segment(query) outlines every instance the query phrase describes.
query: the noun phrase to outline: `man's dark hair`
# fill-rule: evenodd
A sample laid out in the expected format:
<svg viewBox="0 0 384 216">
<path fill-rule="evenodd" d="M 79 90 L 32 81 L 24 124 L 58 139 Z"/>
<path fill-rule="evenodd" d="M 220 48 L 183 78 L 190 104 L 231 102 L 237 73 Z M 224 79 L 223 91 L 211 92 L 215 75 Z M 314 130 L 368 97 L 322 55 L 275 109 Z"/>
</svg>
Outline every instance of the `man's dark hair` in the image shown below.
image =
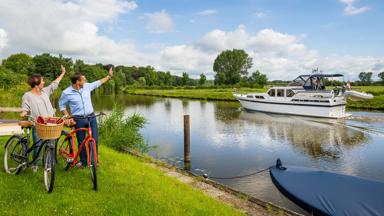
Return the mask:
<svg viewBox="0 0 384 216">
<path fill-rule="evenodd" d="M 81 79 L 82 76 L 84 76 L 84 74 L 79 72 L 77 73 L 76 73 L 70 77 L 72 84 L 76 84 L 77 81 Z"/>
<path fill-rule="evenodd" d="M 38 74 L 32 74 L 34 75 L 30 75 L 28 78 L 28 81 L 27 81 L 30 86 L 32 87 L 30 88 L 35 88 L 33 87 L 40 85 L 42 79 L 42 75 Z"/>
</svg>

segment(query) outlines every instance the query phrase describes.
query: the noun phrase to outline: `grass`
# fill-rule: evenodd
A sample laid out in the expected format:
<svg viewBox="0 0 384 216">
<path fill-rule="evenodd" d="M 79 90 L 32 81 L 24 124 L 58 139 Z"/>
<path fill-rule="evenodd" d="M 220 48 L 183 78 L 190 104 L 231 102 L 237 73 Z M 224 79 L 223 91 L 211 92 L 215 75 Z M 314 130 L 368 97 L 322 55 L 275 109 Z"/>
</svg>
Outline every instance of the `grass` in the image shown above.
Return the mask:
<svg viewBox="0 0 384 216">
<path fill-rule="evenodd" d="M 124 93 L 131 94 L 139 95 L 156 96 L 166 97 L 185 98 L 194 99 L 209 100 L 232 101 L 237 101 L 232 94 L 234 90 L 230 88 L 224 88 L 222 89 L 125 89 Z M 348 100 L 346 107 L 351 109 L 374 110 L 384 110 L 384 86 L 357 86 L 352 89 L 359 91 L 370 93 L 374 95 L 374 99 L 370 100 Z M 266 87 L 262 89 L 242 88 L 237 91 L 238 93 L 257 92 L 266 92 L 268 88 Z"/>
<path fill-rule="evenodd" d="M 368 93 L 370 93 L 375 96 L 377 96 L 384 95 L 384 86 L 354 86 L 353 85 L 352 90 L 360 91 Z"/>
<path fill-rule="evenodd" d="M 27 169 L 17 176 L 6 174 L 0 171 L 0 215 L 128 215 L 242 215 L 239 211 L 233 209 L 225 204 L 219 202 L 186 184 L 181 183 L 177 180 L 164 174 L 155 168 L 149 166 L 138 159 L 129 155 L 118 152 L 105 146 L 99 146 L 101 165 L 98 170 L 98 180 L 99 190 L 96 192 L 92 190 L 89 169 L 66 171 L 62 170 L 63 162 L 59 159 L 54 190 L 50 195 L 46 193 L 43 183 L 43 174 L 41 168 L 37 174 L 32 173 L 31 169 Z M 0 166 L 3 167 L 3 160 L 4 148 L 0 148 Z M 4 136 L 0 142 L 5 143 Z"/>
</svg>

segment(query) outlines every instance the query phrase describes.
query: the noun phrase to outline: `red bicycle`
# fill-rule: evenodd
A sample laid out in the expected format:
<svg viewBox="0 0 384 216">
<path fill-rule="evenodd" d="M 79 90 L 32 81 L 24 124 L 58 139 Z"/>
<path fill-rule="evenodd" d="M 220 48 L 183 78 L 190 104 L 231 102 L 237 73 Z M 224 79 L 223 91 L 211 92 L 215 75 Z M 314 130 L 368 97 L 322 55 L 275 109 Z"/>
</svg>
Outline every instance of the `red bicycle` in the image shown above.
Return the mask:
<svg viewBox="0 0 384 216">
<path fill-rule="evenodd" d="M 91 174 L 91 178 L 93 183 L 93 188 L 96 192 L 97 188 L 97 169 L 98 161 L 96 141 L 92 136 L 92 131 L 89 119 L 95 117 L 102 115 L 106 115 L 104 113 L 100 113 L 97 115 L 80 117 L 88 120 L 88 128 L 81 128 L 73 129 L 75 125 L 75 122 L 71 122 L 69 125 L 72 129 L 68 134 L 64 135 L 65 138 L 60 142 L 59 147 L 59 154 L 64 160 L 66 164 L 66 169 L 72 168 L 78 165 L 80 152 L 85 148 L 86 152 L 88 166 L 89 166 Z M 85 131 L 87 135 L 80 145 L 75 145 L 75 134 L 81 131 Z"/>
</svg>

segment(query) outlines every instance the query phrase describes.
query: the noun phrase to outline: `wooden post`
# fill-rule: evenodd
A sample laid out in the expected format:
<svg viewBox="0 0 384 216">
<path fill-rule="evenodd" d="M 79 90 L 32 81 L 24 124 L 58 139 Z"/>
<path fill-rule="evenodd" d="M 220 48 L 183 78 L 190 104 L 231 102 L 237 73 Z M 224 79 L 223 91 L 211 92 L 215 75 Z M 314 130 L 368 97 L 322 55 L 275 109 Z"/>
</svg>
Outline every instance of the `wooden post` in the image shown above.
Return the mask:
<svg viewBox="0 0 384 216">
<path fill-rule="evenodd" d="M 190 116 L 188 115 L 184 115 L 184 162 L 190 162 Z"/>
</svg>

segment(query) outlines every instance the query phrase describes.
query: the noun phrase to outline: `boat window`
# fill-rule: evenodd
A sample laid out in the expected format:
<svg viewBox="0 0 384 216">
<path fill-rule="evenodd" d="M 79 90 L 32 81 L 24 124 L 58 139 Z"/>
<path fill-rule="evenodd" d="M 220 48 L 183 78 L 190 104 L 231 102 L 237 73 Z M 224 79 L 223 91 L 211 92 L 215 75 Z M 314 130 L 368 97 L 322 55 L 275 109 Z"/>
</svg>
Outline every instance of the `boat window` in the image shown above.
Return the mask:
<svg viewBox="0 0 384 216">
<path fill-rule="evenodd" d="M 284 97 L 284 89 L 277 89 L 276 96 L 279 97 Z"/>
<path fill-rule="evenodd" d="M 287 89 L 286 92 L 286 97 L 293 97 L 295 93 L 290 89 Z"/>
<path fill-rule="evenodd" d="M 247 98 L 255 98 L 251 95 L 247 95 Z"/>
<path fill-rule="evenodd" d="M 264 98 L 263 96 L 255 96 L 255 98 L 261 99 L 265 99 Z"/>
<path fill-rule="evenodd" d="M 272 97 L 276 96 L 275 95 L 275 89 L 271 89 L 268 91 L 268 95 Z"/>
</svg>

